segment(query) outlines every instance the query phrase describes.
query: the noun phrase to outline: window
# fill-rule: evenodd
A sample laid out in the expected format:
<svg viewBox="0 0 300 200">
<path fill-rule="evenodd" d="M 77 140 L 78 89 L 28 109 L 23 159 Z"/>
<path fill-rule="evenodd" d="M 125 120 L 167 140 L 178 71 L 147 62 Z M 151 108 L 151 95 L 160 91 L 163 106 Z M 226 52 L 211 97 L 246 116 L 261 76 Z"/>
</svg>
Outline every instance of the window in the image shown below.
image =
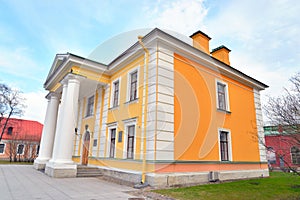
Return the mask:
<svg viewBox="0 0 300 200">
<path fill-rule="evenodd" d="M 113 94 L 113 107 L 117 107 L 119 103 L 119 81 L 115 81 L 113 84 L 113 88 L 114 86 L 113 91 L 114 91 Z"/>
<path fill-rule="evenodd" d="M 91 116 L 93 115 L 94 103 L 94 96 L 92 96 L 88 98 L 87 104 L 87 108 L 86 117 Z"/>
<path fill-rule="evenodd" d="M 217 86 L 217 107 L 219 110 L 228 111 L 230 110 L 229 107 L 228 89 L 228 88 L 227 84 L 223 82 L 217 81 L 216 88 Z"/>
<path fill-rule="evenodd" d="M 134 72 L 130 74 L 130 96 L 129 101 L 132 101 L 137 99 L 137 76 L 138 72 L 136 71 L 134 71 Z"/>
<path fill-rule="evenodd" d="M 225 87 L 227 87 L 223 84 L 219 83 L 217 83 L 218 97 L 218 108 L 222 110 L 226 110 L 226 104 L 225 91 Z"/>
<path fill-rule="evenodd" d="M 220 153 L 220 157 L 221 161 L 230 161 L 231 159 L 231 150 L 230 139 L 230 135 L 228 131 L 221 130 L 220 132 L 219 130 L 219 141 Z"/>
<path fill-rule="evenodd" d="M 127 145 L 127 158 L 129 159 L 133 159 L 134 155 L 133 157 L 134 153 L 134 141 L 135 129 L 135 125 L 132 125 L 127 127 L 128 132 Z"/>
<path fill-rule="evenodd" d="M 17 154 L 23 154 L 24 152 L 24 144 L 19 144 L 17 148 Z"/>
<path fill-rule="evenodd" d="M 10 127 L 7 129 L 7 133 L 8 135 L 12 135 L 13 129 L 13 127 Z"/>
<path fill-rule="evenodd" d="M 40 154 L 39 153 L 40 145 L 37 145 L 36 155 Z"/>
<path fill-rule="evenodd" d="M 5 144 L 0 144 L 0 154 L 4 154 L 5 152 Z"/>
<path fill-rule="evenodd" d="M 267 159 L 270 165 L 271 164 L 276 164 L 276 155 L 274 149 L 271 147 L 267 147 Z"/>
<path fill-rule="evenodd" d="M 291 148 L 291 153 L 292 163 L 295 164 L 300 164 L 300 149 L 298 147 L 294 146 Z"/>
<path fill-rule="evenodd" d="M 114 158 L 115 150 L 115 146 L 116 132 L 116 128 L 112 128 L 114 129 L 110 129 L 110 158 Z"/>
</svg>

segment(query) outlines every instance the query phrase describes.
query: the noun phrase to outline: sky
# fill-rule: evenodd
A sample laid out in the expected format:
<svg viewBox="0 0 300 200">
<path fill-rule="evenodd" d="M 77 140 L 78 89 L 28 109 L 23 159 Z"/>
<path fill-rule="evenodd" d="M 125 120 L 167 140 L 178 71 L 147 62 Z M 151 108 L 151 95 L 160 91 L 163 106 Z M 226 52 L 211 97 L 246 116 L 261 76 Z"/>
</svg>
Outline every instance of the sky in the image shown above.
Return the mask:
<svg viewBox="0 0 300 200">
<path fill-rule="evenodd" d="M 261 93 L 263 105 L 267 100 L 268 96 L 277 96 L 282 94 L 283 88 L 289 85 L 289 78 L 300 71 L 300 22 L 299 17 L 300 1 L 288 0 L 187 0 L 121 0 L 117 1 L 105 0 L 67 1 L 49 0 L 38 1 L 30 0 L 0 0 L 0 82 L 8 84 L 12 87 L 21 90 L 26 100 L 27 107 L 22 118 L 36 120 L 43 123 L 45 115 L 47 102 L 45 98 L 46 92 L 43 86 L 56 54 L 70 52 L 87 58 L 97 48 L 119 34 L 137 29 L 154 28 L 167 29 L 188 36 L 200 29 L 212 38 L 210 42 L 210 49 L 223 45 L 231 49 L 230 58 L 231 66 L 270 86 L 270 87 Z"/>
</svg>

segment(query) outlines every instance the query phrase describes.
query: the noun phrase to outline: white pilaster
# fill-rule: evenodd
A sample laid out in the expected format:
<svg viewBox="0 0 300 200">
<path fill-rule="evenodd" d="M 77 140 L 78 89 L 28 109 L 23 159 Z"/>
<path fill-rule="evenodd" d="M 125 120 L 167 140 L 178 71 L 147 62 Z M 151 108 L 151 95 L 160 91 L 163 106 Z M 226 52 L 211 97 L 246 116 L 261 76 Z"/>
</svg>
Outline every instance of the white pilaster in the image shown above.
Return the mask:
<svg viewBox="0 0 300 200">
<path fill-rule="evenodd" d="M 44 124 L 43 130 L 40 147 L 39 155 L 35 161 L 34 162 L 34 168 L 39 170 L 41 169 L 45 169 L 46 162 L 50 160 L 52 156 L 53 146 L 54 141 L 55 133 L 57 118 L 59 99 L 58 94 L 52 92 L 47 95 L 48 103 Z"/>
<path fill-rule="evenodd" d="M 59 115 L 59 119 L 57 127 L 54 146 L 53 151 L 52 159 L 46 164 L 46 168 L 45 172 L 50 176 L 57 177 L 71 177 L 76 176 L 76 166 L 73 162 L 72 159 L 73 143 L 77 117 L 78 107 L 78 101 L 80 84 L 79 77 L 71 74 L 70 74 L 65 77 L 64 81 L 63 96 L 61 108 Z"/>
<path fill-rule="evenodd" d="M 257 130 L 259 146 L 260 160 L 262 162 L 267 162 L 266 153 L 265 142 L 263 126 L 262 109 L 261 110 L 260 95 L 259 90 L 255 89 L 253 90 L 254 94 L 254 100 L 256 112 L 256 118 Z"/>
</svg>

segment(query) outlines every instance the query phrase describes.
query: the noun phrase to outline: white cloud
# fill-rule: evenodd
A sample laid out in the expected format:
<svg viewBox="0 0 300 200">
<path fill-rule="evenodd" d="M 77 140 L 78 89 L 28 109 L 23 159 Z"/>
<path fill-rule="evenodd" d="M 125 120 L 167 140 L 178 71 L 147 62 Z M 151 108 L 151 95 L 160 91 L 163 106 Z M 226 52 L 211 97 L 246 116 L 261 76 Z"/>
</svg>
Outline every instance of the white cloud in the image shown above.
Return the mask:
<svg viewBox="0 0 300 200">
<path fill-rule="evenodd" d="M 0 71 L 9 74 L 19 77 L 30 79 L 37 81 L 41 81 L 40 77 L 35 75 L 37 74 L 36 73 L 40 72 L 39 66 L 36 62 L 31 55 L 31 50 L 26 47 L 19 47 L 12 49 L 9 47 L 0 47 L 0 55 L 1 53 L 0 62 Z"/>
<path fill-rule="evenodd" d="M 190 1 L 182 0 L 175 1 L 157 1 L 144 8 L 146 14 L 145 14 L 148 27 L 157 27 L 163 29 L 167 29 L 181 33 L 186 35 L 190 35 L 200 29 L 205 29 L 203 21 L 206 15 L 208 10 L 203 5 L 204 0 L 188 0 Z"/>
<path fill-rule="evenodd" d="M 280 95 L 283 87 L 287 87 L 289 78 L 300 70 L 300 65 L 298 61 L 300 57 L 300 50 L 298 47 L 300 44 L 298 37 L 300 34 L 300 22 L 298 19 L 298 14 L 300 7 L 300 3 L 291 0 L 279 1 L 274 0 L 260 1 L 259 0 L 247 1 L 232 0 L 226 3 L 219 12 L 214 14 L 211 18 L 206 21 L 212 37 L 211 46 L 213 48 L 225 43 L 226 46 L 232 50 L 230 58 L 232 66 L 271 86 L 263 93 L 263 102 L 266 98 L 265 95 L 275 96 Z"/>
<path fill-rule="evenodd" d="M 39 121 L 40 123 L 44 123 L 44 120 L 46 112 L 47 105 L 47 101 L 45 98 L 45 97 L 47 93 L 43 91 L 36 91 L 38 92 L 33 92 L 25 93 L 23 94 L 26 100 L 25 104 L 27 105 L 26 109 L 25 110 L 24 116 L 21 117 L 24 119 Z"/>
</svg>

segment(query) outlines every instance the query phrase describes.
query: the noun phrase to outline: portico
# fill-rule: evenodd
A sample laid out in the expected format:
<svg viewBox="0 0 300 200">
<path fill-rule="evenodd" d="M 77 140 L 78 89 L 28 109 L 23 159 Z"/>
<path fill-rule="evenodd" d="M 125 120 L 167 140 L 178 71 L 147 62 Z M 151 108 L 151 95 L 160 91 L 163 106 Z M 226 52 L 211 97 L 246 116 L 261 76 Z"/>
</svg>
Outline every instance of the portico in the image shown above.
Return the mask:
<svg viewBox="0 0 300 200">
<path fill-rule="evenodd" d="M 68 61 L 62 70 L 66 71 L 65 76 L 59 78 L 57 73 L 62 63 L 54 62 L 54 68 L 49 75 L 45 84 L 46 88 L 48 84 L 52 88 L 46 97 L 48 100 L 48 104 L 44 123 L 44 127 L 41 142 L 39 155 L 34 164 L 34 168 L 40 170 L 45 170 L 46 174 L 52 177 L 76 177 L 77 165 L 73 162 L 72 157 L 74 146 L 74 141 L 76 132 L 75 129 L 78 129 L 78 111 L 80 99 L 83 99 L 87 92 L 94 93 L 99 85 L 99 81 L 92 80 L 88 77 L 81 74 L 80 75 L 73 71 L 74 65 L 79 63 L 75 63 Z"/>
</svg>

